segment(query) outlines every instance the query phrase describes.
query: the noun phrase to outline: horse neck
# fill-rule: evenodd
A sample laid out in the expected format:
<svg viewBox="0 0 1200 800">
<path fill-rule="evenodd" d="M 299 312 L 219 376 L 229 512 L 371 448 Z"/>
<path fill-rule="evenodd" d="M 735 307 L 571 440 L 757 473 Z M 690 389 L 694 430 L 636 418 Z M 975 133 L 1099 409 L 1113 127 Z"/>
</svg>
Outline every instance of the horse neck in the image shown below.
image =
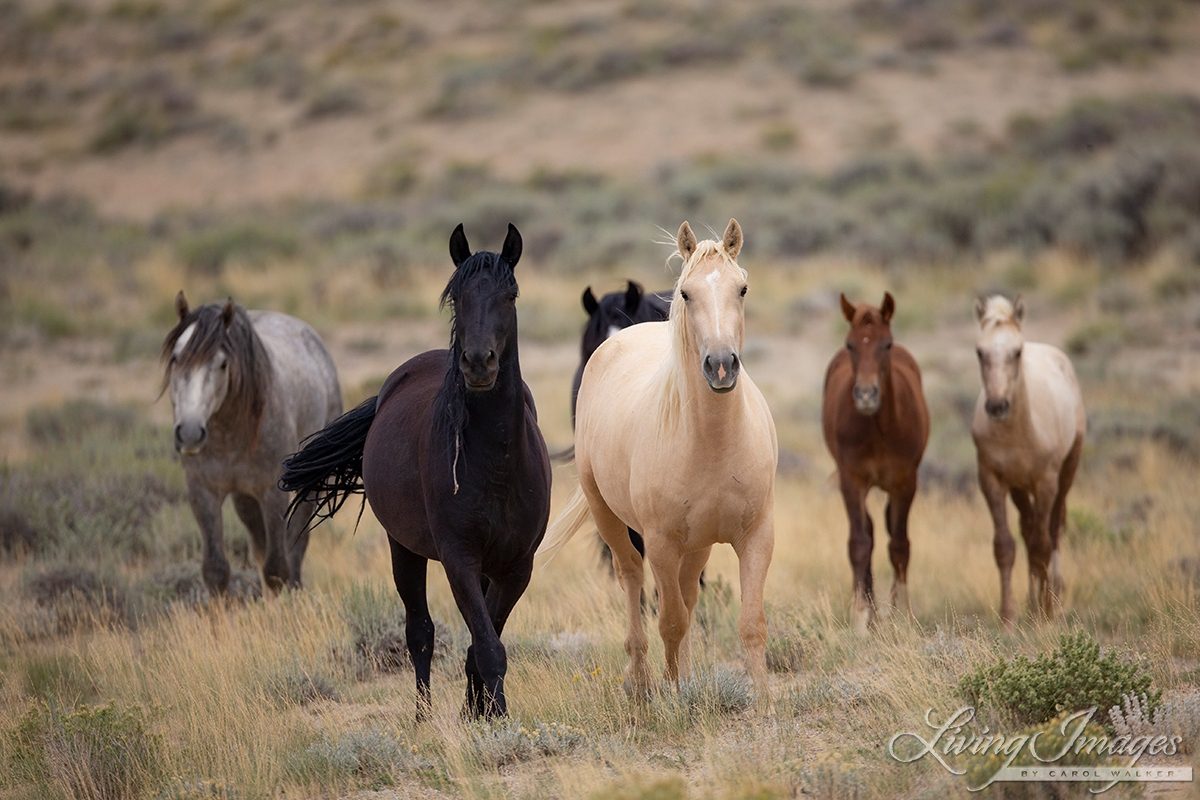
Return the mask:
<svg viewBox="0 0 1200 800">
<path fill-rule="evenodd" d="M 895 430 L 909 421 L 901 419 L 900 409 L 901 403 L 896 391 L 897 382 L 894 378 L 894 367 L 889 363 L 886 369 L 880 370 L 880 392 L 882 403 L 876 417 L 880 429 L 886 432 Z"/>
<path fill-rule="evenodd" d="M 468 410 L 467 426 L 474 429 L 472 439 L 481 434 L 482 441 L 499 446 L 510 447 L 523 441 L 525 436 L 524 417 L 525 413 L 524 386 L 519 361 L 519 355 L 515 332 L 506 353 L 501 357 L 496 386 L 490 391 L 483 394 L 466 393 L 464 401 Z M 488 434 L 498 434 L 494 438 Z"/>
</svg>

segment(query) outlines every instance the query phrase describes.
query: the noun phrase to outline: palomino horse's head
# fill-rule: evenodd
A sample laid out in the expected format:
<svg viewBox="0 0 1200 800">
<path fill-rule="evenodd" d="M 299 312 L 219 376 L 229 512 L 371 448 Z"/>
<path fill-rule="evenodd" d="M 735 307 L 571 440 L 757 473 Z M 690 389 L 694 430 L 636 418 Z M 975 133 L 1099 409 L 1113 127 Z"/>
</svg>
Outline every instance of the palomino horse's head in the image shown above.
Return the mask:
<svg viewBox="0 0 1200 800">
<path fill-rule="evenodd" d="M 695 355 L 705 380 L 713 391 L 723 393 L 734 390 L 740 371 L 740 358 L 744 337 L 744 298 L 747 292 L 747 273 L 735 262 L 743 243 L 742 229 L 737 221 L 731 218 L 720 242 L 709 240 L 698 242 L 688 222 L 684 220 L 677 233 L 678 252 L 684 261 L 670 313 L 672 325 L 682 332 L 685 350 L 680 355 Z"/>
<path fill-rule="evenodd" d="M 464 232 L 463 225 L 459 224 L 452 233 L 449 244 L 455 271 L 442 294 L 442 304 L 451 303 L 453 310 L 452 348 L 458 351 L 458 366 L 468 391 L 477 392 L 489 391 L 495 386 L 502 361 L 516 341 L 517 321 L 515 303 L 518 293 L 514 270 L 522 251 L 522 238 L 515 226 L 510 223 L 501 254 L 483 251 L 472 254 Z"/>
<path fill-rule="evenodd" d="M 1012 302 L 1001 296 L 997 295 L 985 299 L 977 299 L 975 306 L 975 313 L 980 326 L 976 347 L 985 395 L 985 409 L 990 418 L 1002 420 L 1008 416 L 1021 374 L 1021 362 L 1024 340 L 1021 328 L 1024 312 L 1023 302 L 1019 296 Z"/>
<path fill-rule="evenodd" d="M 166 365 L 163 390 L 169 389 L 174 412 L 174 440 L 176 450 L 185 456 L 199 454 L 207 439 L 210 420 L 223 407 L 231 408 L 231 422 L 257 424 L 261 414 L 271 367 L 267 354 L 256 334 L 245 310 L 230 300 L 223 304 L 207 304 L 191 311 L 181 290 L 174 301 L 179 320 L 163 342 L 162 357 Z"/>
<path fill-rule="evenodd" d="M 855 408 L 859 413 L 869 416 L 877 413 L 882 403 L 881 378 L 890 368 L 890 359 L 893 342 L 890 325 L 895 309 L 894 299 L 889 292 L 885 292 L 881 306 L 877 308 L 866 304 L 854 305 L 842 294 L 840 300 L 843 313 L 850 326 L 845 345 L 850 358 L 855 377 L 852 393 Z"/>
</svg>

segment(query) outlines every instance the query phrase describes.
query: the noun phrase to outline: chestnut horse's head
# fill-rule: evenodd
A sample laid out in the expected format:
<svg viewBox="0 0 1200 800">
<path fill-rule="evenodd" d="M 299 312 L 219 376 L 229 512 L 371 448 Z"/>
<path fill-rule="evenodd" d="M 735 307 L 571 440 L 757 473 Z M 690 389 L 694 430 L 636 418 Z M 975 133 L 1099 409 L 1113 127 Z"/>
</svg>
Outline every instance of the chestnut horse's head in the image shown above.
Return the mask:
<svg viewBox="0 0 1200 800">
<path fill-rule="evenodd" d="M 976 347 L 985 395 L 985 410 L 989 417 L 996 420 L 1003 420 L 1009 415 L 1021 375 L 1021 362 L 1024 340 L 1021 328 L 1024 312 L 1023 302 L 1019 296 L 1012 302 L 998 294 L 985 299 L 977 299 L 974 311 L 980 326 Z"/>
<path fill-rule="evenodd" d="M 840 299 L 843 314 L 850 325 L 845 344 L 855 376 L 852 392 L 855 408 L 859 413 L 869 416 L 877 413 L 882 403 L 882 379 L 890 368 L 890 355 L 893 344 L 890 323 L 894 313 L 895 303 L 890 293 L 885 292 L 881 306 L 877 308 L 866 304 L 852 305 L 843 293 Z"/>
</svg>

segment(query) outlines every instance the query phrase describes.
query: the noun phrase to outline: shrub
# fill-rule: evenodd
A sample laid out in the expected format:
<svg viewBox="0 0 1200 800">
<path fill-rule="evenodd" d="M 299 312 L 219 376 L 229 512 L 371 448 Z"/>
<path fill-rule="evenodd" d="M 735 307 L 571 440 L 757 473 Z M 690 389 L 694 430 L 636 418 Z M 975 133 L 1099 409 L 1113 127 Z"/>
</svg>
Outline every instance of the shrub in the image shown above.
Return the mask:
<svg viewBox="0 0 1200 800">
<path fill-rule="evenodd" d="M 1029 744 L 1022 749 L 1012 762 L 1012 766 L 1040 766 L 1044 763 L 1037 757 L 1047 758 L 1066 750 L 1061 758 L 1053 762 L 1053 766 L 1089 766 L 1106 764 L 1107 758 L 1101 754 L 1084 746 L 1078 752 L 1069 738 L 1078 726 L 1074 722 L 1067 724 L 1066 734 L 1062 728 L 1071 712 L 1064 712 L 1054 718 L 1010 736 L 1008 741 L 1014 741 L 1019 736 L 1030 736 Z M 968 757 L 965 764 L 967 785 L 972 788 L 982 786 L 1006 763 L 1008 755 L 987 750 L 982 753 Z M 993 784 L 998 797 L 1024 798 L 1029 796 L 1027 785 L 1017 784 L 1015 788 L 1007 784 Z M 1090 742 L 1092 738 L 1107 740 L 1106 732 L 1100 725 L 1088 722 L 1074 744 Z"/>
<path fill-rule="evenodd" d="M 294 256 L 301 249 L 297 237 L 290 231 L 258 223 L 233 223 L 228 225 L 211 228 L 183 239 L 178 246 L 179 257 L 188 269 L 194 273 L 213 276 L 219 275 L 228 262 L 239 261 L 251 264 L 259 264 L 273 260 Z"/>
<path fill-rule="evenodd" d="M 389 784 L 397 773 L 430 767 L 430 763 L 418 755 L 417 748 L 405 744 L 388 733 L 370 730 L 361 730 L 332 735 L 326 733 L 289 761 L 289 771 L 299 779 L 325 782 L 334 779 L 357 779 L 377 784 Z"/>
<path fill-rule="evenodd" d="M 1061 635 L 1057 649 L 1031 660 L 1021 654 L 1012 660 L 981 666 L 960 680 L 960 691 L 979 708 L 990 706 L 1009 712 L 1018 720 L 1031 723 L 1045 722 L 1059 714 L 1094 707 L 1106 709 L 1121 703 L 1122 697 L 1129 694 L 1146 695 L 1151 709 L 1157 706 L 1161 698 L 1161 691 L 1152 689 L 1150 677 L 1139 664 L 1122 658 L 1112 651 L 1102 654 L 1099 646 L 1089 634 Z"/>
<path fill-rule="evenodd" d="M 494 768 L 531 759 L 536 757 L 561 755 L 571 751 L 583 743 L 585 739 L 583 732 L 569 726 L 557 723 L 535 723 L 531 729 L 514 719 L 490 723 L 484 722 L 474 723 L 468 730 L 470 746 L 476 760 L 484 766 Z"/>
<path fill-rule="evenodd" d="M 367 660 L 372 667 L 386 672 L 402 670 L 408 663 L 407 647 L 403 627 L 404 611 L 396 594 L 370 585 L 356 584 L 342 597 L 342 616 L 350 630 L 353 646 L 356 652 Z"/>
<path fill-rule="evenodd" d="M 97 688 L 89 672 L 88 664 L 81 657 L 68 653 L 53 653 L 45 655 L 32 655 L 24 661 L 24 689 L 32 696 L 46 703 L 73 705 L 89 699 L 95 695 Z"/>
<path fill-rule="evenodd" d="M 679 699 L 689 711 L 721 715 L 735 714 L 744 711 L 752 705 L 754 696 L 749 679 L 741 672 L 725 667 L 719 667 L 711 671 L 698 672 L 689 680 L 680 683 Z"/>
<path fill-rule="evenodd" d="M 625 779 L 615 782 L 590 796 L 590 800 L 685 800 L 689 796 L 687 784 L 680 776 Z"/>
<path fill-rule="evenodd" d="M 1124 696 L 1120 705 L 1112 707 L 1108 712 L 1110 725 L 1118 736 L 1179 737 L 1179 751 L 1188 755 L 1200 749 L 1200 691 L 1189 689 L 1167 695 L 1157 707 L 1153 707 L 1149 697 L 1144 694 Z"/>
<path fill-rule="evenodd" d="M 162 778 L 160 759 L 161 741 L 149 731 L 140 708 L 124 708 L 108 705 L 63 711 L 47 706 L 34 707 L 22 720 L 12 742 L 13 765 L 18 776 L 39 788 L 42 796 L 96 800 L 121 800 L 142 795 L 156 786 Z"/>
<path fill-rule="evenodd" d="M 30 411 L 26 418 L 26 430 L 32 442 L 43 447 L 56 445 L 73 444 L 85 436 L 101 435 L 115 437 L 127 436 L 136 425 L 137 419 L 136 409 L 128 406 L 113 406 L 86 399 L 75 399 L 55 408 L 36 408 Z"/>
<path fill-rule="evenodd" d="M 267 683 L 267 692 L 280 707 L 307 705 L 322 700 L 336 700 L 338 695 L 333 683 L 325 676 L 303 668 L 297 664 L 272 676 Z"/>
</svg>

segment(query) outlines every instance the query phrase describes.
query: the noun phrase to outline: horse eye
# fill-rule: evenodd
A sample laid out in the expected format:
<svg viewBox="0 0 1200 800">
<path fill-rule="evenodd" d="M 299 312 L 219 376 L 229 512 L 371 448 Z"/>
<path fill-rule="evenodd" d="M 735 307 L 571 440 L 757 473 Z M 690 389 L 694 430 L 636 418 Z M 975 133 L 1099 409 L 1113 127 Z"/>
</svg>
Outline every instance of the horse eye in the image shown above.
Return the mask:
<svg viewBox="0 0 1200 800">
<path fill-rule="evenodd" d="M 686 292 L 681 290 L 680 295 L 681 299 L 686 302 L 689 301 L 689 297 L 687 293 Z"/>
<path fill-rule="evenodd" d="M 851 352 L 854 352 L 855 348 L 853 344 L 848 342 L 846 345 L 846 349 Z"/>
<path fill-rule="evenodd" d="M 977 356 L 977 357 L 981 362 L 984 358 L 984 354 L 982 350 L 983 349 L 977 348 L 976 352 Z"/>
<path fill-rule="evenodd" d="M 743 286 L 740 291 L 740 295 L 741 297 L 745 297 L 747 293 L 748 289 L 748 286 Z"/>
<path fill-rule="evenodd" d="M 220 366 L 220 368 L 222 371 L 226 370 L 228 366 L 228 362 L 227 361 L 223 361 Z"/>
<path fill-rule="evenodd" d="M 885 350 L 891 350 L 893 346 L 893 342 L 889 341 L 885 343 Z"/>
<path fill-rule="evenodd" d="M 1018 360 L 1021 358 L 1022 353 L 1022 349 L 1020 348 L 1016 350 L 1014 354 L 1014 358 Z"/>
</svg>

